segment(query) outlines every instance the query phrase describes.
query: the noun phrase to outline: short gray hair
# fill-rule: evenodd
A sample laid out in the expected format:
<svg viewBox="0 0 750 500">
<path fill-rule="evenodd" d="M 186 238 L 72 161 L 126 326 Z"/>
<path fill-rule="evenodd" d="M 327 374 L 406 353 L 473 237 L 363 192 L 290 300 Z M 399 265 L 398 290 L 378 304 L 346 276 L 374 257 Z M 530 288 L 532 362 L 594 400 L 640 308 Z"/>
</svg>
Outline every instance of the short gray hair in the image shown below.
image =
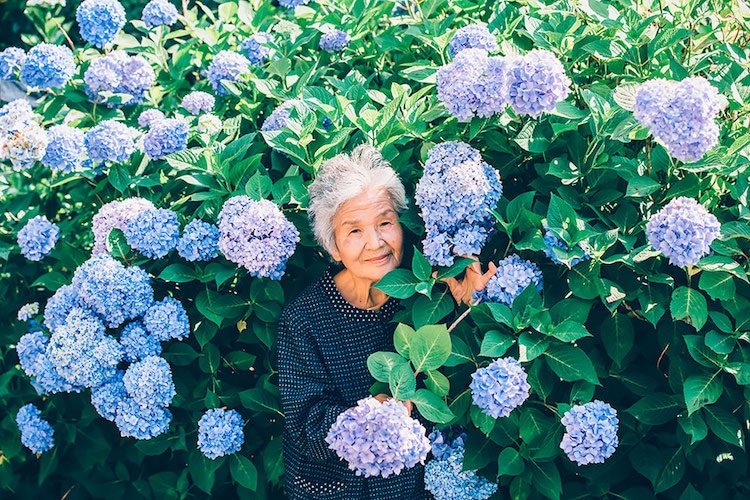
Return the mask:
<svg viewBox="0 0 750 500">
<path fill-rule="evenodd" d="M 308 186 L 310 198 L 308 212 L 315 237 L 319 243 L 329 254 L 333 254 L 336 249 L 333 220 L 336 213 L 343 203 L 371 188 L 381 188 L 385 190 L 391 201 L 395 210 L 399 213 L 406 209 L 407 204 L 404 186 L 395 171 L 376 148 L 366 143 L 355 148 L 350 155 L 342 153 L 324 162 L 318 171 L 315 180 Z"/>
</svg>

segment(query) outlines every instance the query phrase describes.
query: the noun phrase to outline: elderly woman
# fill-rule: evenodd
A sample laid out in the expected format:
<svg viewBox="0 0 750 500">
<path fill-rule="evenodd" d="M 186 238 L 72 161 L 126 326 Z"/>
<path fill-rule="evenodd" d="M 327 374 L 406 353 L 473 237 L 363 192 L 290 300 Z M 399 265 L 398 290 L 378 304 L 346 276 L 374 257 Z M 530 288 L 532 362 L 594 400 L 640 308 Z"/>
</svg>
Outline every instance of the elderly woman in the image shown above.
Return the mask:
<svg viewBox="0 0 750 500">
<path fill-rule="evenodd" d="M 324 439 L 337 416 L 368 395 L 373 381 L 366 364 L 368 356 L 377 351 L 393 351 L 393 324 L 390 320 L 399 306 L 398 301 L 371 287 L 388 272 L 398 267 L 402 258 L 402 230 L 397 217 L 406 207 L 405 190 L 395 172 L 375 148 L 362 144 L 349 155 L 341 154 L 324 163 L 310 187 L 309 214 L 316 239 L 339 265 L 330 268 L 286 307 L 278 324 L 278 362 L 281 397 L 285 417 L 284 460 L 288 496 L 292 499 L 429 499 L 423 485 L 423 467 L 417 466 L 387 478 L 358 476 L 329 449 Z M 473 289 L 468 279 L 450 283 L 452 292 L 461 299 L 469 298 Z M 474 270 L 482 285 L 487 281 Z M 377 395 L 378 399 L 385 400 L 386 395 Z"/>
</svg>

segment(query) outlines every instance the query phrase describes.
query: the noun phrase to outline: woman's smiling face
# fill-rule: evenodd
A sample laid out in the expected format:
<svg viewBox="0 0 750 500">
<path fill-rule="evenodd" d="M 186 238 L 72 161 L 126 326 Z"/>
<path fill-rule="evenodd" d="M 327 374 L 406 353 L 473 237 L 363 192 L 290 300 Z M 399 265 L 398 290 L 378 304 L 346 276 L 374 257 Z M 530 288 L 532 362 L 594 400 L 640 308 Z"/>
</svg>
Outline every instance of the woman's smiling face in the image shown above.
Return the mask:
<svg viewBox="0 0 750 500">
<path fill-rule="evenodd" d="M 332 255 L 334 259 L 341 262 L 356 278 L 376 282 L 388 272 L 398 267 L 402 257 L 403 236 L 397 213 L 390 198 L 384 189 L 369 189 L 341 204 L 333 219 L 336 249 Z"/>
</svg>

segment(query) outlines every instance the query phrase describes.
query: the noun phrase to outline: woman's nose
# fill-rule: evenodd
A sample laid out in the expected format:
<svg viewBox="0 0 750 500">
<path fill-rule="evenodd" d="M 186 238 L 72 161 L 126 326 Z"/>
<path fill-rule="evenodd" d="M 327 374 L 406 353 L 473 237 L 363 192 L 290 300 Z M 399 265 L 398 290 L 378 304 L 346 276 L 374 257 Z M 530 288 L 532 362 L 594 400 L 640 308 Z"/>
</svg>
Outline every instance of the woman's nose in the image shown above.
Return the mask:
<svg viewBox="0 0 750 500">
<path fill-rule="evenodd" d="M 376 226 L 366 232 L 366 244 L 368 248 L 372 249 L 376 249 L 381 247 L 383 242 L 382 234 Z"/>
</svg>

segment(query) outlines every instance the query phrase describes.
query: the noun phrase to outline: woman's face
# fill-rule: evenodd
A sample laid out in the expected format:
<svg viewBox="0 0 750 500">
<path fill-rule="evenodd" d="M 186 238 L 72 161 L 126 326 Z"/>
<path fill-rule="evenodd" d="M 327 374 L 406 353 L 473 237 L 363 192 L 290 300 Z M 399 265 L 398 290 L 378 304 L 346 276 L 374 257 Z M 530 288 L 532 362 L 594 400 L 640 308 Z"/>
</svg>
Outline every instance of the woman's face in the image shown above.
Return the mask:
<svg viewBox="0 0 750 500">
<path fill-rule="evenodd" d="M 379 280 L 388 272 L 398 267 L 402 257 L 403 236 L 397 213 L 385 189 L 369 189 L 342 204 L 333 219 L 336 248 L 333 254 L 334 259 L 341 262 L 355 277 L 375 282 Z"/>
</svg>

